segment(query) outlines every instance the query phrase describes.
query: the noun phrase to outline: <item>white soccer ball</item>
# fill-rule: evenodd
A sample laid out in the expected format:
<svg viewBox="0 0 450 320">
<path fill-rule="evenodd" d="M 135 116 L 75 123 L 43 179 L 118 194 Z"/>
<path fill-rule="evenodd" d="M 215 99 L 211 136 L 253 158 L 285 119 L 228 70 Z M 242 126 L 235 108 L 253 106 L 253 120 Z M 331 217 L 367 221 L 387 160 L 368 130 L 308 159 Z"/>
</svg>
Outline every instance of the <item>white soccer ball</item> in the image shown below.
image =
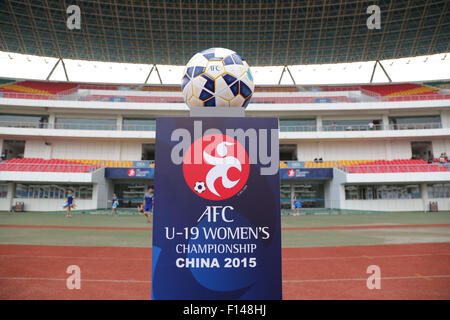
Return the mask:
<svg viewBox="0 0 450 320">
<path fill-rule="evenodd" d="M 235 52 L 231 50 L 223 48 L 210 48 L 194 55 L 187 64 L 182 79 L 182 90 L 186 104 L 190 107 L 242 107 L 246 108 L 254 91 L 254 86 L 253 77 L 246 61 Z"/>
<path fill-rule="evenodd" d="M 206 190 L 205 183 L 200 181 L 199 181 L 195 183 L 194 187 L 195 191 L 199 193 L 199 194 L 205 191 Z"/>
</svg>

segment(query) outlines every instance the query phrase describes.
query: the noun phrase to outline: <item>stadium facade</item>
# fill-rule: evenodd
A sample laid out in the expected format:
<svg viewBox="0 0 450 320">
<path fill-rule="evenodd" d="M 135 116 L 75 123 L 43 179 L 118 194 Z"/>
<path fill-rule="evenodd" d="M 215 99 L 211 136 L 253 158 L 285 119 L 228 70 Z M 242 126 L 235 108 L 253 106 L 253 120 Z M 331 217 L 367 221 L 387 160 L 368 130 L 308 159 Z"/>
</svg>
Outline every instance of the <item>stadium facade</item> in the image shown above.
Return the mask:
<svg viewBox="0 0 450 320">
<path fill-rule="evenodd" d="M 450 97 L 449 82 L 366 85 L 292 86 L 258 86 L 245 115 L 251 117 L 279 117 L 281 195 L 283 212 L 291 212 L 294 197 L 302 203 L 304 212 L 381 211 L 409 211 L 450 210 L 450 169 L 439 159 L 441 154 L 450 152 Z M 154 171 L 161 164 L 154 164 L 155 118 L 161 116 L 189 116 L 189 111 L 183 100 L 179 86 L 149 85 L 117 85 L 0 79 L 0 144 L 4 160 L 0 164 L 0 210 L 9 210 L 17 203 L 24 203 L 25 211 L 61 211 L 68 188 L 74 191 L 78 211 L 110 208 L 113 192 L 118 193 L 122 207 L 134 208 L 141 202 L 146 187 L 153 184 Z"/>
</svg>

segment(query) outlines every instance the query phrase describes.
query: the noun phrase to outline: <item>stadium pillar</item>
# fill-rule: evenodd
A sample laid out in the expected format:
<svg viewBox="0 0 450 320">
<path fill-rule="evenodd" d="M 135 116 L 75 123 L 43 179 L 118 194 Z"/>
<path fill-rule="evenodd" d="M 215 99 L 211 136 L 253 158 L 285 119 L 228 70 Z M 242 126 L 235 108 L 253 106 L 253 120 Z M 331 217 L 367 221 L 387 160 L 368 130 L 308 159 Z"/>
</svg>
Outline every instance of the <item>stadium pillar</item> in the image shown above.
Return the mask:
<svg viewBox="0 0 450 320">
<path fill-rule="evenodd" d="M 123 117 L 122 115 L 118 115 L 117 119 L 116 120 L 116 124 L 117 130 L 121 130 L 120 131 L 122 130 Z"/>
<path fill-rule="evenodd" d="M 389 130 L 389 118 L 387 114 L 383 114 L 382 117 L 383 130 Z"/>
<path fill-rule="evenodd" d="M 322 116 L 320 115 L 319 114 L 316 118 L 316 131 L 322 131 Z"/>
<path fill-rule="evenodd" d="M 423 201 L 423 211 L 426 212 L 428 208 L 427 206 L 428 202 L 428 188 L 427 183 L 422 183 L 420 187 L 421 193 L 421 197 Z"/>
<path fill-rule="evenodd" d="M 55 127 L 55 114 L 53 113 L 49 115 L 48 124 L 48 128 L 50 129 L 54 129 Z"/>
<path fill-rule="evenodd" d="M 13 205 L 13 200 L 15 193 L 15 189 L 16 185 L 15 182 L 8 182 L 8 187 L 7 198 L 9 201 L 9 209 L 11 209 Z"/>
</svg>

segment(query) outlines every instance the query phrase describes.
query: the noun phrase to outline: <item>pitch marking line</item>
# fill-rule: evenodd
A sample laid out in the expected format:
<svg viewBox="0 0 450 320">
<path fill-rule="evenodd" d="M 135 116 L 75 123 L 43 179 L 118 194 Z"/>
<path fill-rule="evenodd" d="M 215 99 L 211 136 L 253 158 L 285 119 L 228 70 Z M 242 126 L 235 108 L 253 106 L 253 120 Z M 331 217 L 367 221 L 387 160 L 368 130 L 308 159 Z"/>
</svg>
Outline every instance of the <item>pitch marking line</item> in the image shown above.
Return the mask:
<svg viewBox="0 0 450 320">
<path fill-rule="evenodd" d="M 381 229 L 404 228 L 424 228 L 439 227 L 441 228 L 450 227 L 450 224 L 422 224 L 420 225 L 364 225 L 342 226 L 311 227 L 281 227 L 282 231 L 297 231 L 320 230 L 337 230 L 370 229 Z M 89 230 L 116 230 L 139 231 L 151 231 L 154 229 L 150 227 L 109 227 L 95 226 L 97 227 L 89 226 L 69 226 L 47 225 L 16 225 L 0 224 L 0 228 L 21 228 L 44 229 L 73 229 L 78 230 L 82 229 Z"/>
<path fill-rule="evenodd" d="M 67 281 L 67 279 L 65 278 L 50 278 L 30 277 L 0 277 L 0 280 L 17 280 L 28 281 L 32 280 L 37 281 Z M 96 279 L 82 279 L 82 282 L 97 282 L 118 283 L 151 283 L 151 281 L 147 280 L 132 280 L 134 279 L 126 280 L 118 280 Z"/>
<path fill-rule="evenodd" d="M 283 258 L 282 261 L 297 261 L 320 260 L 347 259 L 357 259 L 364 258 L 372 260 L 376 258 L 391 258 L 414 257 L 437 256 L 450 256 L 450 253 L 435 253 L 431 254 L 415 254 L 393 255 L 367 256 L 369 255 L 353 256 L 320 257 L 300 258 Z M 97 260 L 117 260 L 117 257 L 95 257 L 73 256 L 38 256 L 20 255 L 16 255 L 0 254 L 0 258 L 16 258 L 39 259 L 74 259 Z M 147 258 L 120 258 L 121 260 L 132 261 L 151 261 L 151 257 Z"/>
<path fill-rule="evenodd" d="M 334 256 L 325 257 L 321 257 L 299 258 L 284 258 L 283 261 L 292 261 L 313 260 L 323 260 L 344 259 L 357 259 L 361 258 L 372 259 L 370 260 L 377 258 L 392 258 L 413 257 L 438 256 L 450 256 L 450 253 L 434 253 L 432 254 L 412 254 L 394 255 L 390 255 L 370 256 L 366 255 L 356 256 L 343 256 L 345 257 L 340 256 L 332 257 Z"/>
<path fill-rule="evenodd" d="M 39 256 L 17 255 L 1 255 L 0 253 L 0 258 L 17 258 L 36 259 L 40 259 L 38 258 L 47 259 L 77 259 L 96 260 L 113 260 L 117 261 L 118 257 L 94 257 L 72 256 Z M 147 258 L 148 259 L 142 258 L 124 258 L 120 257 L 120 261 L 146 261 L 151 262 L 151 257 Z"/>
<path fill-rule="evenodd" d="M 329 282 L 350 281 L 367 281 L 367 278 L 345 278 L 343 279 L 322 279 L 300 280 L 283 280 L 283 283 L 298 283 L 319 282 Z M 419 279 L 423 278 L 424 279 L 429 278 L 426 280 L 432 280 L 432 278 L 450 278 L 450 275 L 436 275 L 418 276 L 417 274 L 414 276 L 409 276 L 387 277 L 382 277 L 379 279 L 384 280 L 391 280 L 412 279 Z"/>
</svg>

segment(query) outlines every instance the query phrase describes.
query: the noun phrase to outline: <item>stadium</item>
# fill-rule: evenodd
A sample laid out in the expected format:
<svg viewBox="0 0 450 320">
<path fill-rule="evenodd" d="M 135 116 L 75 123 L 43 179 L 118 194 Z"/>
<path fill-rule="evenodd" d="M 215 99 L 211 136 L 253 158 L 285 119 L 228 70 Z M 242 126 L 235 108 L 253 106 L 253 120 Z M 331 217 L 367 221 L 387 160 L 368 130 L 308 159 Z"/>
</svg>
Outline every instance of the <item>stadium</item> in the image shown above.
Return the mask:
<svg viewBox="0 0 450 320">
<path fill-rule="evenodd" d="M 80 28 L 69 28 L 70 4 L 66 1 L 4 0 L 0 6 L 0 142 L 2 158 L 0 170 L 0 299 L 150 299 L 151 258 L 151 229 L 137 210 L 148 188 L 154 186 L 155 171 L 164 164 L 155 162 L 156 117 L 190 117 L 181 88 L 185 65 L 194 54 L 209 48 L 230 48 L 246 59 L 255 80 L 254 92 L 246 103 L 246 118 L 276 117 L 279 125 L 279 162 L 283 260 L 283 299 L 450 299 L 450 165 L 446 156 L 450 151 L 450 18 L 448 1 L 379 1 L 381 28 L 369 28 L 367 8 L 375 3 L 367 1 L 157 1 L 75 1 L 81 12 Z M 79 265 L 84 273 L 82 290 L 68 290 L 65 286 L 68 265 Z M 365 286 L 369 264 L 381 266 L 383 289 L 370 290 Z M 64 206 L 70 189 L 75 200 L 74 219 L 66 219 Z M 110 217 L 114 193 L 119 198 L 118 217 Z M 295 200 L 302 204 L 298 211 L 294 206 Z"/>
</svg>

